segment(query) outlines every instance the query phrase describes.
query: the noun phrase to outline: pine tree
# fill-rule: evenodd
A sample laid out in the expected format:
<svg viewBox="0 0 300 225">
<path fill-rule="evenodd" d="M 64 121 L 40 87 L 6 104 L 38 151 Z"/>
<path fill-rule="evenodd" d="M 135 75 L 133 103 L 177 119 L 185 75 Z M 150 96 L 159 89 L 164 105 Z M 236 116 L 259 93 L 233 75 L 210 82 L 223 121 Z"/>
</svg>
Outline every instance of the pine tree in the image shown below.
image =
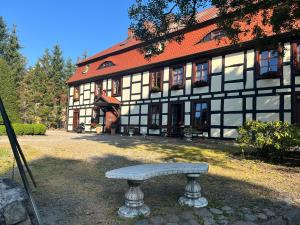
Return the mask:
<svg viewBox="0 0 300 225">
<path fill-rule="evenodd" d="M 24 73 L 25 71 L 25 59 L 20 52 L 21 48 L 22 48 L 19 42 L 16 31 L 16 27 L 14 24 L 11 34 L 9 34 L 7 45 L 4 52 L 4 58 L 8 64 L 9 65 L 10 65 L 13 70 L 13 72 L 15 75 L 15 81 L 18 82 Z"/>
<path fill-rule="evenodd" d="M 3 57 L 6 50 L 8 39 L 8 35 L 9 37 L 7 27 L 3 18 L 3 17 L 0 16 L 0 57 Z"/>
<path fill-rule="evenodd" d="M 19 122 L 20 120 L 19 113 L 18 100 L 16 87 L 13 72 L 12 74 L 12 69 L 7 63 L 4 59 L 0 58 L 0 80 L 1 82 L 0 95 L 4 103 L 7 112 L 9 117 L 12 122 Z M 1 117 L 0 120 L 2 120 Z"/>
</svg>

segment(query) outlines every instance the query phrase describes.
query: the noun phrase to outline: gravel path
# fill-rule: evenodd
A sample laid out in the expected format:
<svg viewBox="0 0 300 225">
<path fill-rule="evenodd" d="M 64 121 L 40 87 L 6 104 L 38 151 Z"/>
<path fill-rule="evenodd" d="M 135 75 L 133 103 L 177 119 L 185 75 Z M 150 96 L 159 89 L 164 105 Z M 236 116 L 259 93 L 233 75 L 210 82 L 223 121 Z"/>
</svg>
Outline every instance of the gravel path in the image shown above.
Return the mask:
<svg viewBox="0 0 300 225">
<path fill-rule="evenodd" d="M 299 222 L 300 182 L 299 167 L 291 167 L 272 165 L 258 161 L 240 159 L 230 153 L 235 148 L 231 142 L 217 142 L 208 140 L 189 143 L 177 139 L 148 137 L 146 140 L 142 137 L 128 137 L 104 135 L 67 133 L 63 131 L 48 131 L 46 136 L 29 136 L 19 137 L 19 141 L 26 155 L 38 184 L 38 188 L 33 192 L 45 224 L 54 225 L 132 224 L 146 225 L 150 224 L 187 225 L 212 225 L 216 224 L 245 225 L 263 224 L 268 225 L 295 225 Z M 208 175 L 202 176 L 200 180 L 203 190 L 203 194 L 209 201 L 209 206 L 204 209 L 190 209 L 180 207 L 177 203 L 177 198 L 182 194 L 185 183 L 185 176 L 178 175 L 150 179 L 143 187 L 146 202 L 152 210 L 150 218 L 141 218 L 134 220 L 124 220 L 117 217 L 116 212 L 119 206 L 123 205 L 123 195 L 127 188 L 126 181 L 111 180 L 104 177 L 104 173 L 108 170 L 120 167 L 143 163 L 166 162 L 180 161 L 189 162 L 207 161 L 211 166 Z M 0 148 L 9 148 L 7 137 L 0 137 Z M 0 166 L 0 172 L 7 173 L 8 169 Z"/>
</svg>

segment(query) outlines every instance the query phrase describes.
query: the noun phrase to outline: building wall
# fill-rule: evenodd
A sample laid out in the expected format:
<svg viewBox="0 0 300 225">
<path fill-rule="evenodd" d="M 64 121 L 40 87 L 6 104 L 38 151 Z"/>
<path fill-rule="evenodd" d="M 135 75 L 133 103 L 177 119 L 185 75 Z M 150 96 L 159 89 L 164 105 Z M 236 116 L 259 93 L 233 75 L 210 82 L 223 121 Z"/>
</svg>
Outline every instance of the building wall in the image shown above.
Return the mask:
<svg viewBox="0 0 300 225">
<path fill-rule="evenodd" d="M 163 91 L 156 93 L 149 93 L 149 70 L 134 74 L 124 74 L 122 77 L 122 95 L 118 99 L 122 101 L 120 123 L 122 132 L 126 126 L 132 125 L 139 128 L 140 133 L 144 133 L 158 135 L 161 133 L 161 129 L 156 130 L 148 129 L 148 108 L 150 103 L 155 103 L 160 102 L 162 106 L 161 126 L 166 126 L 168 122 L 168 106 L 170 102 L 179 101 L 184 102 L 184 124 L 187 126 L 191 125 L 191 113 L 192 101 L 197 100 L 204 99 L 209 102 L 210 118 L 210 130 L 203 135 L 214 138 L 235 138 L 237 134 L 236 128 L 242 125 L 245 121 L 254 119 L 264 121 L 280 120 L 291 122 L 292 118 L 292 97 L 291 93 L 294 91 L 300 91 L 300 77 L 293 76 L 291 72 L 291 47 L 290 43 L 284 43 L 285 51 L 283 58 L 283 74 L 280 78 L 264 79 L 257 79 L 255 75 L 255 49 L 249 49 L 210 58 L 211 66 L 211 74 L 208 86 L 196 88 L 192 88 L 192 62 L 185 62 L 185 88 L 181 90 L 169 90 L 169 77 L 171 64 L 163 68 Z M 93 131 L 90 127 L 94 96 L 95 82 L 80 84 L 80 101 L 73 103 L 73 87 L 70 85 L 69 94 L 69 114 L 68 130 L 72 131 L 72 117 L 74 108 L 80 109 L 80 122 L 85 122 L 87 131 Z M 103 89 L 107 90 L 107 94 L 111 96 L 112 80 L 107 78 L 103 80 Z M 104 126 L 104 115 L 101 111 L 100 122 Z"/>
</svg>

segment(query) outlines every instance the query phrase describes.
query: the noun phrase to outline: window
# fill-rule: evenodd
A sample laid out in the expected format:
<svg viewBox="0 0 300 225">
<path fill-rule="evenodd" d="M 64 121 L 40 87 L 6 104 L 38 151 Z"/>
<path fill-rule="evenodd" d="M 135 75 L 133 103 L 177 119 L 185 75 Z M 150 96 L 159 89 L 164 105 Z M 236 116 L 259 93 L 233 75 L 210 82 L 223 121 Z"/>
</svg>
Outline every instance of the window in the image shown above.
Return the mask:
<svg viewBox="0 0 300 225">
<path fill-rule="evenodd" d="M 260 58 L 259 62 L 260 64 L 259 71 L 259 75 L 264 76 L 266 76 L 272 74 L 276 74 L 278 71 L 279 60 L 278 59 L 278 51 L 276 50 L 267 50 L 265 51 L 261 51 L 260 54 Z"/>
<path fill-rule="evenodd" d="M 121 80 L 119 79 L 113 79 L 112 82 L 112 95 L 115 96 L 120 96 L 121 94 Z"/>
<path fill-rule="evenodd" d="M 200 86 L 207 85 L 208 81 L 209 69 L 209 63 L 207 62 L 203 62 L 199 63 L 195 63 L 194 66 L 194 79 L 193 81 L 195 86 Z"/>
<path fill-rule="evenodd" d="M 295 64 L 297 70 L 300 71 L 300 46 L 299 42 L 296 46 L 295 59 L 296 59 Z"/>
<path fill-rule="evenodd" d="M 195 129 L 203 131 L 208 129 L 208 106 L 207 102 L 196 102 L 195 104 L 194 102 L 193 117 L 193 126 Z"/>
<path fill-rule="evenodd" d="M 74 101 L 78 101 L 79 100 L 80 92 L 80 88 L 81 87 L 77 86 L 75 88 L 74 86 L 73 100 Z"/>
<path fill-rule="evenodd" d="M 178 67 L 174 67 L 172 71 L 172 81 L 171 83 L 172 87 L 170 88 L 174 89 L 178 89 L 183 88 L 184 80 L 183 81 L 184 77 L 184 67 L 182 66 Z"/>
<path fill-rule="evenodd" d="M 224 36 L 225 36 L 225 34 L 223 30 L 222 29 L 218 29 L 216 30 L 215 30 L 207 34 L 202 40 L 202 42 L 206 42 L 211 40 L 220 38 Z"/>
<path fill-rule="evenodd" d="M 159 71 L 154 71 L 150 73 L 150 88 L 151 92 L 160 92 L 162 89 L 162 70 L 157 70 Z"/>
<path fill-rule="evenodd" d="M 149 127 L 152 128 L 159 128 L 160 122 L 160 105 L 158 104 L 152 104 L 151 106 L 150 104 L 149 115 Z"/>
<path fill-rule="evenodd" d="M 300 44 L 298 44 L 297 47 L 297 62 L 300 63 Z"/>
<path fill-rule="evenodd" d="M 115 66 L 115 64 L 111 61 L 106 61 L 101 64 L 100 65 L 98 68 L 99 69 L 103 69 L 108 67 Z"/>
<path fill-rule="evenodd" d="M 96 82 L 95 85 L 95 96 L 99 96 L 102 95 L 102 89 L 103 91 L 102 86 L 102 81 L 100 82 Z"/>
</svg>

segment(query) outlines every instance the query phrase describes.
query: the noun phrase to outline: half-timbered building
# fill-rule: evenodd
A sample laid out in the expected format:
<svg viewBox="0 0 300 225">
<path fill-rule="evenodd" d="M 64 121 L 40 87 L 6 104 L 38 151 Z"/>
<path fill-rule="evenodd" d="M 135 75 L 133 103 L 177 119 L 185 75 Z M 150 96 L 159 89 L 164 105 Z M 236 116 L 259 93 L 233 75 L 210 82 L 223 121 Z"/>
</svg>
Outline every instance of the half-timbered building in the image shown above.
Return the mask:
<svg viewBox="0 0 300 225">
<path fill-rule="evenodd" d="M 184 39 L 182 43 L 172 42 L 168 43 L 164 52 L 160 55 L 145 59 L 144 55 L 140 53 L 139 48 L 148 43 L 143 43 L 135 39 L 130 31 L 126 40 L 93 56 L 78 62 L 75 74 L 69 79 L 68 116 L 68 131 L 74 130 L 81 122 L 85 123 L 86 131 L 95 131 L 95 126 L 100 126 L 104 132 L 109 132 L 112 126 L 116 127 L 118 133 L 124 133 L 128 127 L 134 127 L 139 134 L 158 135 L 167 134 L 171 136 L 182 135 L 182 128 L 192 126 L 199 135 L 211 138 L 235 138 L 237 134 L 237 128 L 248 120 L 273 121 L 279 120 L 294 123 L 300 123 L 300 40 L 285 34 L 277 45 L 259 46 L 250 34 L 242 37 L 240 43 L 234 45 L 224 37 L 224 33 L 216 26 L 217 12 L 216 8 L 208 8 L 197 15 L 198 25 L 192 29 L 184 30 Z M 267 38 L 272 38 L 272 32 Z"/>
</svg>

